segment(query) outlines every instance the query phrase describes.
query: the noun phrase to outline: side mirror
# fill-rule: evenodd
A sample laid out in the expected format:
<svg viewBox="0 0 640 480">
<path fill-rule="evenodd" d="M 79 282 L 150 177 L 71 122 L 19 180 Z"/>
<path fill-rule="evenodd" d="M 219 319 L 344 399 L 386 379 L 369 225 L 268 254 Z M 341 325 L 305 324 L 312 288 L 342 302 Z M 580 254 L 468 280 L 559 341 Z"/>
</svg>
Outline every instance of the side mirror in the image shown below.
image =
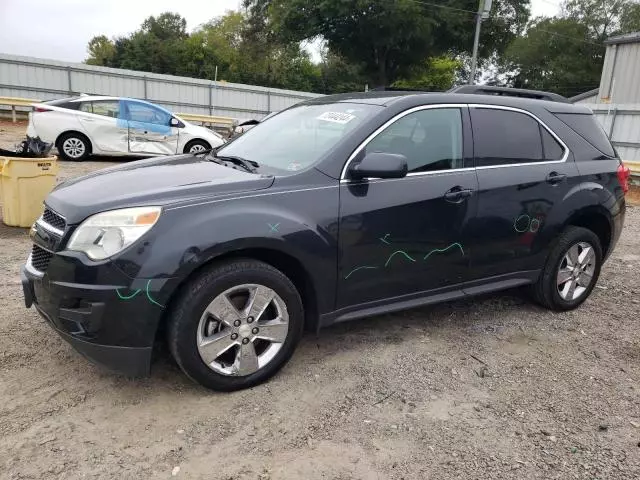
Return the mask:
<svg viewBox="0 0 640 480">
<path fill-rule="evenodd" d="M 349 168 L 350 179 L 377 178 L 401 178 L 407 176 L 408 168 L 406 157 L 400 154 L 396 154 L 379 152 L 373 152 L 368 154 L 358 163 Z"/>
<path fill-rule="evenodd" d="M 172 117 L 170 121 L 170 126 L 173 127 L 180 128 L 184 128 L 185 126 L 183 122 L 174 117 Z"/>
</svg>

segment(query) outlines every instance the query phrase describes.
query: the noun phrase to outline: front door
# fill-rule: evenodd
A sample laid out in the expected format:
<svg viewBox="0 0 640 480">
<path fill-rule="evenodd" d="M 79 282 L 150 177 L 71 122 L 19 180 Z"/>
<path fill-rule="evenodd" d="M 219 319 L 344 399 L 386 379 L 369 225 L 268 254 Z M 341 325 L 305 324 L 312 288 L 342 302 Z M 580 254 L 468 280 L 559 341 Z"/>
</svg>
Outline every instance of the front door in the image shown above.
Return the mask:
<svg viewBox="0 0 640 480">
<path fill-rule="evenodd" d="M 146 103 L 128 100 L 124 102 L 128 127 L 129 149 L 131 153 L 171 155 L 177 153 L 179 128 L 171 126 L 172 115 L 164 110 Z"/>
<path fill-rule="evenodd" d="M 571 188 L 577 185 L 579 172 L 567 148 L 548 128 L 527 112 L 509 108 L 479 105 L 470 108 L 473 130 L 475 157 L 479 183 L 478 212 L 473 229 L 474 260 L 472 269 L 474 278 L 499 277 L 505 275 L 520 275 L 524 281 L 530 271 L 533 276 L 535 270 L 541 268 L 548 253 L 548 247 L 562 227 L 570 207 L 564 200 Z"/>
<path fill-rule="evenodd" d="M 340 189 L 340 206 L 338 308 L 442 288 L 449 288 L 465 280 L 472 253 L 468 245 L 468 227 L 476 212 L 477 180 L 471 157 L 468 110 L 465 106 L 427 106 L 405 112 L 398 119 L 367 142 L 354 160 L 374 151 L 401 154 L 407 158 L 409 175 L 400 179 L 370 179 L 359 181 L 342 181 Z"/>
</svg>

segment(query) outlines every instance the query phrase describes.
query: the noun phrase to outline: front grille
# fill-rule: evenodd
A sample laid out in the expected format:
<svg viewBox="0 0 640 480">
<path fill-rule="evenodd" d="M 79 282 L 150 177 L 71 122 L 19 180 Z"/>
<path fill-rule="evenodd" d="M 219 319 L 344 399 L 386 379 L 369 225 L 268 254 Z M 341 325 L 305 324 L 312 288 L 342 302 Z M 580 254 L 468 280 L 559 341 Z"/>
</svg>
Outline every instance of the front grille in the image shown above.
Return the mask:
<svg viewBox="0 0 640 480">
<path fill-rule="evenodd" d="M 46 223 L 60 230 L 64 230 L 66 226 L 66 222 L 64 218 L 48 208 L 45 208 L 44 212 L 42 216 L 42 220 Z"/>
<path fill-rule="evenodd" d="M 33 245 L 31 257 L 31 263 L 33 267 L 37 270 L 41 272 L 45 272 L 53 255 L 52 253 L 47 251 L 36 245 Z"/>
</svg>

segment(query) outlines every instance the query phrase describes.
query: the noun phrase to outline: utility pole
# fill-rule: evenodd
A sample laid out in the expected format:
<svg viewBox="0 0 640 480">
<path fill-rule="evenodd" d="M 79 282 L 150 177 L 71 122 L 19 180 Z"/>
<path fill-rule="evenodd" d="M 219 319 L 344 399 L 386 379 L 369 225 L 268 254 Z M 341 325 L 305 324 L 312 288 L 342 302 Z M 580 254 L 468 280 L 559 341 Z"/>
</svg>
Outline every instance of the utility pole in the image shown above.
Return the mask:
<svg viewBox="0 0 640 480">
<path fill-rule="evenodd" d="M 476 25 L 473 48 L 470 75 L 468 81 L 468 85 L 473 85 L 475 81 L 475 77 L 477 64 L 477 59 L 479 44 L 480 32 L 482 20 L 489 18 L 489 16 L 492 4 L 492 0 L 479 0 L 478 10 L 476 16 Z"/>
</svg>

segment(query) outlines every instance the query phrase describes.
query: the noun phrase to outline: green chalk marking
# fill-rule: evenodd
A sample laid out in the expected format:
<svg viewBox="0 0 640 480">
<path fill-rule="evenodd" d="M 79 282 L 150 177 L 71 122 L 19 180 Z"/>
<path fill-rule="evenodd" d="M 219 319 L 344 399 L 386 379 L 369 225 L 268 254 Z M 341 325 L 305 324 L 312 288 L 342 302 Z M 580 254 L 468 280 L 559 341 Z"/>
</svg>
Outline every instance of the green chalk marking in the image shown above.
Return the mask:
<svg viewBox="0 0 640 480">
<path fill-rule="evenodd" d="M 401 250 L 399 250 L 394 252 L 388 257 L 388 258 L 384 265 L 384 267 L 387 267 L 391 260 L 396 254 L 400 254 L 404 255 L 407 259 L 413 262 L 415 262 L 415 259 L 414 259 L 405 252 Z"/>
<path fill-rule="evenodd" d="M 149 292 L 149 289 L 151 281 L 150 279 L 147 283 L 146 288 L 146 294 L 149 301 L 153 304 L 159 306 L 159 307 L 164 308 L 164 306 L 155 301 L 151 296 Z"/>
<path fill-rule="evenodd" d="M 121 294 L 119 290 L 120 289 L 116 289 L 116 292 L 119 298 L 123 300 L 129 300 L 133 298 L 139 293 L 142 291 L 139 289 L 138 289 L 133 293 L 130 295 L 126 296 Z"/>
<path fill-rule="evenodd" d="M 364 269 L 376 269 L 379 267 L 371 266 L 361 266 L 352 270 L 349 274 L 344 277 L 345 280 L 349 278 L 352 274 L 359 270 Z"/>
<path fill-rule="evenodd" d="M 389 244 L 392 243 L 386 240 L 389 235 L 390 237 L 390 233 L 388 233 L 383 237 L 382 237 L 378 239 L 382 241 L 382 242 L 386 244 Z"/>
<path fill-rule="evenodd" d="M 427 260 L 433 253 L 443 253 L 454 247 L 458 247 L 460 250 L 463 256 L 465 255 L 463 248 L 460 243 L 454 243 L 443 249 L 434 249 L 427 254 L 423 259 L 423 260 Z"/>
</svg>

